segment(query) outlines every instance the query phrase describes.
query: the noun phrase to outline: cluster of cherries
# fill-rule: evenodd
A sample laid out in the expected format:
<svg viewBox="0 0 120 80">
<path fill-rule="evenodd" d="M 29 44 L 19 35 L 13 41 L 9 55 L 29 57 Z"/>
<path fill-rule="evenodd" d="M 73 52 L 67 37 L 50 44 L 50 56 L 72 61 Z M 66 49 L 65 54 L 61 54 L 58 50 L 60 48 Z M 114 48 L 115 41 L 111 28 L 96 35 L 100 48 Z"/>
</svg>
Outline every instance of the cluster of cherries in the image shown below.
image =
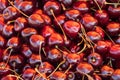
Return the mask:
<svg viewBox="0 0 120 80">
<path fill-rule="evenodd" d="M 120 0 L 0 0 L 0 80 L 120 80 Z"/>
</svg>

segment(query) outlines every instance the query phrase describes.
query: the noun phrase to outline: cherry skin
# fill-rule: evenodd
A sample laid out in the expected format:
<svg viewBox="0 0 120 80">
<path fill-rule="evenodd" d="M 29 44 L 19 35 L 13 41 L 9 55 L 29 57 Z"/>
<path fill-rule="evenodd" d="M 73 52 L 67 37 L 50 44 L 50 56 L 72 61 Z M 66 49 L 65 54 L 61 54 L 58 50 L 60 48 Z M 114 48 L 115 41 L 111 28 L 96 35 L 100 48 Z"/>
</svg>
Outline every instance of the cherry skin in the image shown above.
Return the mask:
<svg viewBox="0 0 120 80">
<path fill-rule="evenodd" d="M 113 73 L 111 77 L 112 79 L 113 80 L 119 80 L 120 78 L 120 69 L 116 69 Z"/>
<path fill-rule="evenodd" d="M 28 15 L 32 14 L 34 10 L 34 6 L 32 2 L 30 1 L 25 1 L 21 2 L 18 6 L 18 9 L 23 12 L 27 15 Z"/>
<path fill-rule="evenodd" d="M 41 15 L 37 14 L 33 14 L 29 16 L 28 21 L 30 25 L 36 28 L 41 28 L 44 23 L 45 23 L 43 17 Z"/>
<path fill-rule="evenodd" d="M 94 80 L 102 80 L 102 79 L 99 75 L 95 74 L 93 74 L 93 76 Z"/>
<path fill-rule="evenodd" d="M 107 77 L 112 75 L 114 71 L 114 69 L 107 65 L 103 65 L 105 66 L 102 66 L 101 71 L 102 76 L 101 74 L 102 77 Z"/>
<path fill-rule="evenodd" d="M 69 9 L 71 10 L 67 10 L 65 13 L 65 15 L 68 19 L 75 20 L 80 19 L 81 15 L 80 11 L 75 9 Z"/>
<path fill-rule="evenodd" d="M 18 79 L 14 76 L 11 76 L 10 74 L 8 75 L 7 75 L 0 79 L 3 80 L 14 80 Z"/>
<path fill-rule="evenodd" d="M 29 40 L 29 41 L 31 48 L 32 49 L 38 51 L 40 47 L 40 46 L 44 46 L 45 44 L 45 38 L 43 36 L 36 34 L 35 34 L 31 36 Z"/>
<path fill-rule="evenodd" d="M 96 20 L 97 19 L 99 24 L 104 26 L 108 24 L 109 22 L 109 17 L 108 13 L 104 10 L 97 10 L 94 15 L 95 15 Z"/>
<path fill-rule="evenodd" d="M 58 71 L 54 72 L 54 73 L 51 77 L 50 75 L 50 80 L 65 80 L 66 78 L 66 74 L 64 74 L 64 73 L 60 71 Z"/>
<path fill-rule="evenodd" d="M 56 33 L 56 32 L 52 34 L 48 39 L 48 44 L 49 46 L 53 46 L 57 45 L 60 46 L 64 45 L 64 43 L 63 36 L 58 33 Z"/>
<path fill-rule="evenodd" d="M 0 20 L 0 33 L 2 33 L 3 28 L 5 24 L 4 21 Z"/>
<path fill-rule="evenodd" d="M 45 26 L 42 28 L 41 35 L 46 38 L 47 38 L 51 36 L 55 31 L 51 26 Z"/>
<path fill-rule="evenodd" d="M 41 80 L 46 80 L 47 78 L 46 74 L 42 74 L 41 72 L 42 76 L 40 74 L 36 74 L 34 78 L 34 80 L 38 80 L 36 79 Z"/>
<path fill-rule="evenodd" d="M 7 25 L 4 25 L 2 32 L 3 36 L 5 36 L 7 38 L 11 37 L 12 35 L 13 37 L 14 31 L 14 26 L 10 24 L 5 24 Z"/>
<path fill-rule="evenodd" d="M 96 19 L 92 16 L 90 14 L 86 14 L 82 17 L 81 22 L 83 25 L 86 31 L 90 31 L 95 29 L 95 27 L 98 23 L 97 19 Z"/>
<path fill-rule="evenodd" d="M 6 43 L 6 39 L 2 36 L 0 34 L 0 48 L 4 48 Z"/>
<path fill-rule="evenodd" d="M 8 6 L 5 10 L 4 8 L 3 15 L 3 16 L 6 21 L 10 20 L 14 20 L 15 19 L 20 15 L 17 9 L 11 6 Z"/>
<path fill-rule="evenodd" d="M 24 65 L 24 66 L 22 70 L 24 72 L 26 69 L 31 68 L 33 68 L 29 65 L 31 64 L 28 64 Z"/>
<path fill-rule="evenodd" d="M 19 32 L 27 26 L 28 26 L 28 22 L 27 22 L 26 18 L 22 17 L 19 17 L 15 20 L 14 25 L 14 30 L 17 32 Z"/>
<path fill-rule="evenodd" d="M 52 24 L 52 20 L 51 19 L 48 15 L 44 14 L 41 14 L 42 18 L 44 19 L 45 25 L 51 25 Z"/>
<path fill-rule="evenodd" d="M 26 80 L 31 80 L 35 74 L 37 72 L 33 69 L 29 68 L 25 70 L 22 75 L 22 78 Z"/>
<path fill-rule="evenodd" d="M 54 1 L 50 0 L 52 1 L 48 1 L 44 4 L 43 9 L 46 14 L 52 16 L 50 15 L 54 15 L 51 13 L 51 9 L 53 11 L 55 15 L 56 15 L 60 14 L 61 10 L 61 8 L 60 4 L 56 1 L 52 0 Z"/>
<path fill-rule="evenodd" d="M 44 73 L 48 75 L 51 73 L 52 73 L 52 72 L 54 69 L 53 65 L 52 65 L 48 62 L 43 62 L 41 66 L 39 66 L 39 71 L 40 73 Z"/>
<path fill-rule="evenodd" d="M 120 32 L 120 24 L 116 22 L 113 22 L 109 23 L 106 27 L 108 32 L 110 36 L 118 36 L 118 35 Z"/>
<path fill-rule="evenodd" d="M 24 57 L 28 58 L 31 57 L 32 53 L 33 53 L 29 46 L 30 45 L 23 44 L 22 47 L 21 52 L 24 56 Z"/>
<path fill-rule="evenodd" d="M 67 74 L 67 80 L 75 80 L 75 73 L 71 71 L 70 71 L 68 72 L 67 72 L 66 76 Z"/>
<path fill-rule="evenodd" d="M 68 7 L 71 6 L 74 1 L 75 0 L 58 0 L 66 6 L 64 7 Z"/>
<path fill-rule="evenodd" d="M 99 33 L 103 39 L 105 37 L 105 33 L 101 27 L 100 26 L 96 26 L 95 29 L 95 31 Z"/>
<path fill-rule="evenodd" d="M 89 4 L 87 2 L 83 1 L 77 1 L 73 4 L 73 8 L 78 10 L 83 14 L 88 13 L 90 11 Z"/>
<path fill-rule="evenodd" d="M 39 9 L 35 10 L 33 14 L 39 14 L 39 15 L 43 14 L 43 13 L 42 9 Z"/>
<path fill-rule="evenodd" d="M 38 67 L 36 66 L 40 65 L 41 61 L 41 59 L 40 55 L 36 54 L 32 54 L 30 58 L 28 59 L 28 63 L 33 67 Z"/>
<path fill-rule="evenodd" d="M 18 5 L 25 0 L 14 0 L 14 4 L 18 9 Z"/>
<path fill-rule="evenodd" d="M 88 57 L 88 63 L 92 64 L 94 67 L 99 67 L 101 64 L 102 66 L 103 60 L 100 54 L 93 52 L 95 53 L 91 53 Z"/>
<path fill-rule="evenodd" d="M 71 20 L 69 20 L 65 22 L 63 26 L 63 28 L 66 34 L 71 38 L 75 38 L 78 34 L 81 28 L 80 22 L 79 24 L 78 22 Z"/>
<path fill-rule="evenodd" d="M 98 41 L 102 40 L 102 38 L 100 34 L 95 31 L 91 31 L 87 32 L 87 35 L 89 39 L 95 43 Z"/>
<path fill-rule="evenodd" d="M 114 44 L 116 45 L 111 46 L 110 51 L 109 49 L 110 57 L 111 57 L 115 59 L 119 59 L 120 55 L 120 45 L 118 44 Z"/>
<path fill-rule="evenodd" d="M 0 12 L 1 14 L 6 7 L 7 9 L 8 3 L 8 1 L 6 0 L 0 0 Z"/>
</svg>

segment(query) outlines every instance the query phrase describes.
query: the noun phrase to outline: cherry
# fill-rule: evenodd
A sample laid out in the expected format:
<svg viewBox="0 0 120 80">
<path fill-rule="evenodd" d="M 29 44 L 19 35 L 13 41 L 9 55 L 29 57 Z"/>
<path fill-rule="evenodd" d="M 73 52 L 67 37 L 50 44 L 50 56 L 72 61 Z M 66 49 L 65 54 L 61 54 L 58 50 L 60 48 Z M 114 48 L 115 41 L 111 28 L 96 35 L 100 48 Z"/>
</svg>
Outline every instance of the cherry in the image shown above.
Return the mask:
<svg viewBox="0 0 120 80">
<path fill-rule="evenodd" d="M 4 21 L 1 20 L 0 23 L 0 33 L 2 33 L 3 28 L 5 24 Z"/>
<path fill-rule="evenodd" d="M 46 74 L 45 74 L 39 73 L 41 74 L 36 74 L 34 78 L 34 80 L 46 80 L 47 78 Z"/>
<path fill-rule="evenodd" d="M 41 35 L 46 38 L 50 37 L 54 32 L 55 34 L 55 30 L 51 27 L 53 26 L 45 26 L 42 28 Z"/>
<path fill-rule="evenodd" d="M 90 11 L 89 4 L 85 1 L 77 1 L 73 4 L 73 8 L 78 10 L 83 14 L 88 13 Z"/>
<path fill-rule="evenodd" d="M 33 68 L 29 65 L 31 64 L 28 64 L 24 65 L 24 66 L 22 70 L 24 72 L 26 69 L 31 68 Z"/>
<path fill-rule="evenodd" d="M 103 77 L 107 77 L 112 75 L 114 71 L 114 69 L 107 65 L 103 65 L 105 66 L 102 66 L 101 71 L 101 76 Z"/>
<path fill-rule="evenodd" d="M 119 59 L 120 55 L 120 45 L 118 44 L 114 44 L 116 45 L 111 46 L 110 51 L 109 49 L 110 57 L 111 57 L 115 59 Z"/>
<path fill-rule="evenodd" d="M 81 15 L 80 11 L 75 9 L 69 9 L 71 10 L 67 10 L 65 13 L 65 15 L 68 19 L 75 20 L 80 19 Z"/>
<path fill-rule="evenodd" d="M 57 0 L 59 1 L 65 5 L 67 7 L 71 6 L 74 1 L 75 0 Z"/>
<path fill-rule="evenodd" d="M 62 57 L 62 53 L 57 49 L 55 48 L 53 48 L 48 51 L 47 56 L 48 60 L 50 60 L 52 62 L 56 62 L 61 61 Z"/>
<path fill-rule="evenodd" d="M 21 53 L 27 58 L 31 57 L 32 53 L 33 53 L 29 46 L 25 44 L 22 45 Z"/>
<path fill-rule="evenodd" d="M 112 79 L 113 80 L 119 80 L 120 78 L 120 69 L 116 69 L 113 73 L 111 77 Z"/>
<path fill-rule="evenodd" d="M 89 39 L 95 43 L 100 40 L 102 40 L 102 38 L 100 34 L 95 31 L 91 31 L 87 32 L 87 35 Z"/>
<path fill-rule="evenodd" d="M 103 25 L 107 25 L 109 22 L 109 17 L 108 13 L 104 10 L 97 10 L 94 15 L 95 15 L 95 17 L 98 21 L 99 24 L 105 26 Z"/>
<path fill-rule="evenodd" d="M 18 6 L 18 9 L 27 15 L 28 15 L 32 14 L 34 10 L 34 6 L 32 2 L 30 1 L 25 1 L 21 2 Z"/>
<path fill-rule="evenodd" d="M 120 32 L 120 24 L 116 22 L 113 22 L 109 23 L 106 27 L 108 32 L 110 36 L 118 36 L 118 35 Z"/>
<path fill-rule="evenodd" d="M 51 73 L 52 73 L 52 72 L 54 69 L 53 65 L 51 65 L 51 64 L 47 62 L 43 62 L 42 66 L 39 66 L 39 71 L 40 73 L 44 73 L 48 75 Z"/>
<path fill-rule="evenodd" d="M 5 62 L 0 62 L 0 76 L 4 76 L 10 74 L 12 72 L 8 69 L 10 69 L 10 67 L 7 63 L 7 66 Z"/>
<path fill-rule="evenodd" d="M 51 34 L 51 35 L 48 39 L 48 45 L 51 46 L 55 46 L 56 45 L 60 46 L 64 45 L 64 43 L 63 36 L 58 33 L 55 33 Z"/>
<path fill-rule="evenodd" d="M 86 14 L 82 17 L 81 22 L 83 25 L 86 31 L 90 31 L 95 29 L 95 27 L 98 23 L 97 19 L 96 19 L 92 16 L 90 14 Z"/>
<path fill-rule="evenodd" d="M 28 63 L 33 67 L 38 67 L 36 66 L 40 65 L 41 61 L 41 58 L 39 54 L 34 54 L 36 53 L 32 54 L 30 58 L 28 59 Z"/>
<path fill-rule="evenodd" d="M 61 8 L 60 4 L 56 1 L 52 0 L 54 1 L 50 0 L 52 1 L 48 1 L 44 4 L 43 9 L 46 14 L 52 16 L 50 15 L 54 15 L 51 13 L 52 10 L 55 15 L 56 15 L 60 14 L 61 10 Z"/>
<path fill-rule="evenodd" d="M 97 54 L 99 53 L 94 52 L 92 53 L 88 56 L 88 63 L 92 64 L 94 67 L 97 67 L 102 65 L 103 61 L 102 57 L 100 56 L 102 55 Z"/>
<path fill-rule="evenodd" d="M 36 28 L 41 28 L 42 26 L 45 22 L 42 16 L 38 14 L 33 14 L 28 17 L 28 21 L 30 25 Z"/>
<path fill-rule="evenodd" d="M 64 23 L 63 28 L 66 34 L 71 38 L 75 38 L 78 34 L 81 28 L 81 24 L 77 22 L 72 20 L 69 20 Z"/>
<path fill-rule="evenodd" d="M 14 30 L 17 32 L 19 32 L 27 26 L 28 26 L 28 20 L 27 22 L 26 18 L 22 17 L 18 17 L 14 22 Z"/>
<path fill-rule="evenodd" d="M 37 52 L 39 50 L 40 46 L 44 46 L 45 44 L 45 38 L 42 36 L 37 34 L 33 34 L 30 38 L 29 41 L 32 49 L 36 50 Z"/>
<path fill-rule="evenodd" d="M 43 13 L 42 9 L 39 9 L 35 10 L 33 14 L 39 14 L 39 15 L 43 14 Z"/>
<path fill-rule="evenodd" d="M 94 80 L 102 80 L 102 79 L 99 75 L 95 74 L 93 74 L 93 76 Z"/>
<path fill-rule="evenodd" d="M 19 4 L 23 1 L 25 0 L 14 0 L 14 4 L 17 8 Z"/>
<path fill-rule="evenodd" d="M 2 79 L 1 77 L 1 80 L 16 80 L 18 78 L 15 76 L 11 76 L 10 74 L 6 76 L 5 75 Z"/>
<path fill-rule="evenodd" d="M 50 75 L 50 80 L 65 80 L 66 78 L 66 74 L 64 74 L 64 73 L 60 71 L 58 71 L 54 72 L 54 73 L 51 77 Z"/>
<path fill-rule="evenodd" d="M 24 80 L 31 80 L 35 74 L 37 72 L 33 69 L 29 68 L 27 69 L 23 72 L 22 77 Z"/>
<path fill-rule="evenodd" d="M 99 33 L 102 37 L 103 39 L 105 37 L 105 33 L 101 27 L 100 26 L 96 26 L 95 29 L 95 31 Z"/>
<path fill-rule="evenodd" d="M 52 24 L 52 20 L 51 19 L 48 15 L 44 14 L 41 14 L 42 18 L 44 19 L 45 25 L 51 25 Z"/>
<path fill-rule="evenodd" d="M 7 9 L 8 3 L 8 1 L 6 0 L 0 0 L 0 13 L 2 13 L 2 12 L 6 7 Z"/>
<path fill-rule="evenodd" d="M 4 48 L 6 43 L 6 39 L 2 36 L 0 34 L 0 48 Z"/>
<path fill-rule="evenodd" d="M 9 6 L 5 9 L 4 8 L 3 15 L 3 16 L 6 21 L 10 20 L 14 20 L 15 19 L 19 16 L 19 12 L 18 11 L 15 7 Z"/>
<path fill-rule="evenodd" d="M 56 29 L 60 29 L 60 27 L 56 27 L 59 26 L 59 24 L 61 25 L 63 25 L 65 22 L 66 21 L 66 16 L 63 14 L 62 15 L 59 15 L 56 17 L 56 19 L 54 19 L 54 24 L 55 24 L 55 27 Z M 56 20 L 57 19 L 57 21 Z M 58 24 L 58 23 L 60 23 Z M 58 21 L 58 22 L 57 22 Z"/>
<path fill-rule="evenodd" d="M 10 24 L 5 24 L 7 25 L 4 25 L 2 32 L 3 36 L 8 37 L 6 38 L 13 36 L 14 34 L 14 29 L 13 31 L 14 27 L 14 26 Z"/>
<path fill-rule="evenodd" d="M 91 64 L 90 64 L 86 62 L 82 62 L 78 64 L 76 68 L 77 72 L 82 73 L 80 74 L 86 73 L 84 74 L 89 74 L 93 72 L 94 70 L 94 69 Z"/>
</svg>

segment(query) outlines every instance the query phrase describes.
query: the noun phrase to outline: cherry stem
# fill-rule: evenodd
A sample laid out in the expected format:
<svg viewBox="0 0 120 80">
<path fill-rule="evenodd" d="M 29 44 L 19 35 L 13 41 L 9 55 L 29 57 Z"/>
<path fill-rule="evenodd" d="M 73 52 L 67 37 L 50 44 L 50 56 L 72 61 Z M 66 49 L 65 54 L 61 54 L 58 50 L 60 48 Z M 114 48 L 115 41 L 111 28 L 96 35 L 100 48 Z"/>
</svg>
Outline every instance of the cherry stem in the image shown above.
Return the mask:
<svg viewBox="0 0 120 80">
<path fill-rule="evenodd" d="M 83 39 L 76 45 L 79 46 L 83 43 L 84 40 Z"/>
<path fill-rule="evenodd" d="M 52 14 L 54 18 L 57 22 L 60 28 L 61 29 L 64 36 L 64 39 L 67 40 L 66 34 L 65 33 L 61 25 L 58 21 L 56 17 L 55 16 L 53 9 L 50 9 L 50 11 Z"/>
<path fill-rule="evenodd" d="M 41 67 L 43 67 L 42 59 L 41 55 L 41 51 L 42 45 L 43 42 L 40 42 L 39 50 L 39 54 L 40 58 Z"/>
<path fill-rule="evenodd" d="M 82 77 L 82 80 L 84 80 L 85 76 L 84 74 Z"/>
<path fill-rule="evenodd" d="M 99 9 L 100 11 L 101 9 L 101 8 L 96 0 L 93 1 L 95 2 Z"/>
<path fill-rule="evenodd" d="M 72 67 L 71 63 L 68 68 L 64 73 L 64 74 L 63 74 L 62 73 L 62 78 L 65 73 L 66 74 Z"/>
<path fill-rule="evenodd" d="M 83 49 L 76 53 L 78 54 L 82 53 L 86 48 L 87 47 L 86 43 L 84 43 L 84 47 L 82 48 Z"/>
<path fill-rule="evenodd" d="M 47 54 L 44 47 L 43 49 L 42 47 L 42 50 L 45 56 L 47 56 Z"/>
<path fill-rule="evenodd" d="M 55 70 L 56 72 L 58 68 L 64 63 L 65 63 L 66 60 L 63 60 L 63 61 L 59 63 L 59 64 L 54 70 L 47 78 L 47 79 L 55 73 Z"/>
<path fill-rule="evenodd" d="M 24 13 L 20 10 L 9 0 L 8 1 L 15 9 L 16 7 L 16 11 L 17 10 L 23 15 L 28 18 L 29 16 Z"/>
<path fill-rule="evenodd" d="M 10 24 L 16 21 L 14 20 L 10 21 L 8 21 L 7 24 Z"/>
<path fill-rule="evenodd" d="M 66 9 L 63 3 L 61 3 L 61 5 L 64 11 L 66 10 Z"/>
</svg>

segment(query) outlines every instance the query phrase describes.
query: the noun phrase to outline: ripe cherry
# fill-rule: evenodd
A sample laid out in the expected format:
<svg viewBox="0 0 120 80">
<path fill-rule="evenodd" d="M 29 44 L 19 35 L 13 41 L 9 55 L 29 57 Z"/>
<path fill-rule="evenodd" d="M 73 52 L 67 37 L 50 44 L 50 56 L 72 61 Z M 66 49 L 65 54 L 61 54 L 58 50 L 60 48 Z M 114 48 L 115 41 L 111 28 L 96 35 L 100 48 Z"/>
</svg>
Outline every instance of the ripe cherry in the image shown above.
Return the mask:
<svg viewBox="0 0 120 80">
<path fill-rule="evenodd" d="M 0 0 L 0 13 L 2 13 L 2 12 L 6 7 L 7 9 L 8 3 L 8 1 L 6 0 Z"/>
<path fill-rule="evenodd" d="M 6 39 L 2 36 L 0 34 L 0 48 L 4 48 L 6 43 Z"/>
<path fill-rule="evenodd" d="M 116 69 L 113 73 L 111 77 L 112 79 L 113 80 L 119 80 L 120 78 L 120 69 Z"/>
</svg>

